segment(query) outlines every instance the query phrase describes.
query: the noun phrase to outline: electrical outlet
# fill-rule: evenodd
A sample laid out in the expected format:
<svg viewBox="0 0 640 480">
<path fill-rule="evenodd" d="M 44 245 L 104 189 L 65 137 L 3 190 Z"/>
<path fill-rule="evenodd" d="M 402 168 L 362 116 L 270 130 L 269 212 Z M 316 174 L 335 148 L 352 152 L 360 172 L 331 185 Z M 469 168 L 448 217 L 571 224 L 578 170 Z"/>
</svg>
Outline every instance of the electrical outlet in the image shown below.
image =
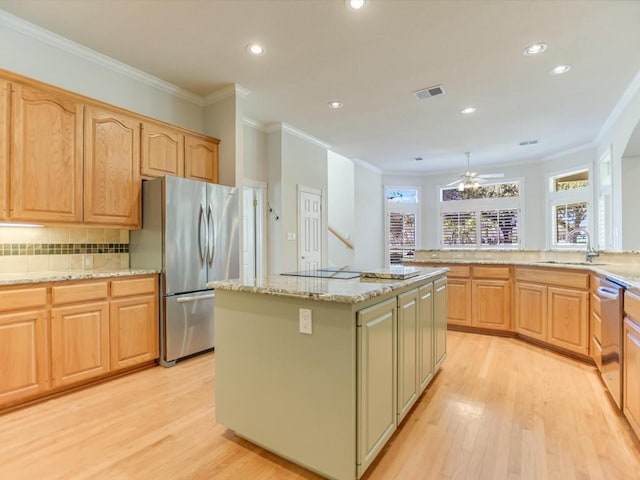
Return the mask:
<svg viewBox="0 0 640 480">
<path fill-rule="evenodd" d="M 295 241 L 296 239 L 296 234 L 293 232 L 287 232 L 287 240 L 290 241 Z"/>
<path fill-rule="evenodd" d="M 300 308 L 299 311 L 299 333 L 308 334 L 312 334 L 312 310 L 308 309 L 304 309 Z"/>
<path fill-rule="evenodd" d="M 92 269 L 93 267 L 93 256 L 91 255 L 84 255 L 83 258 L 83 268 L 86 269 Z"/>
</svg>

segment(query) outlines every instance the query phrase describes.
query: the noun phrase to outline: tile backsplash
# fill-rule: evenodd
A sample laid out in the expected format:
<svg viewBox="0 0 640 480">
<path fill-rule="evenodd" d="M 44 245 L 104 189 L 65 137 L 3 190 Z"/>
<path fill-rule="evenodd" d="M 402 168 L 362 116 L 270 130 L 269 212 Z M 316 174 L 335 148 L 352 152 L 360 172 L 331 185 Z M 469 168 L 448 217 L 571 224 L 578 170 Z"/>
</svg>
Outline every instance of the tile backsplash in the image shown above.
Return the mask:
<svg viewBox="0 0 640 480">
<path fill-rule="evenodd" d="M 17 273 L 41 271 L 91 270 L 102 269 L 117 269 L 129 267 L 129 231 L 96 228 L 56 227 L 0 227 L 0 273 Z"/>
</svg>

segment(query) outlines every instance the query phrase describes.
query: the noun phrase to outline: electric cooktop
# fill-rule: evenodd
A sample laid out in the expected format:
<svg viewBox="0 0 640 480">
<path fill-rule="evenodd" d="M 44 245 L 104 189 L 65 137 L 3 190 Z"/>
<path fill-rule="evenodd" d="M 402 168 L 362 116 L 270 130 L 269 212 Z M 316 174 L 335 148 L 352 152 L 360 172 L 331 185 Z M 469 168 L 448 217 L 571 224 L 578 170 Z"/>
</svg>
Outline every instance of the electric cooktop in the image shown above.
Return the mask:
<svg viewBox="0 0 640 480">
<path fill-rule="evenodd" d="M 340 279 L 351 279 L 360 277 L 361 273 L 358 271 L 348 270 L 344 270 L 337 268 L 325 268 L 321 269 L 309 270 L 303 271 L 283 273 L 281 275 L 305 277 Z"/>
</svg>

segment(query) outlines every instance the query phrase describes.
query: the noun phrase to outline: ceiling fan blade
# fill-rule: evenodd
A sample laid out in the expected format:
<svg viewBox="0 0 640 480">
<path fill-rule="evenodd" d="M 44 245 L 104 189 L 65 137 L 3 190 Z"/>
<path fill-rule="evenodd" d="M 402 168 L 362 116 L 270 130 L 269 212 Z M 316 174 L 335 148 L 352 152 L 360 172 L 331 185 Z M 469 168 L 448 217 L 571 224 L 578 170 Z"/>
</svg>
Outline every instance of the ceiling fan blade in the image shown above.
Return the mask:
<svg viewBox="0 0 640 480">
<path fill-rule="evenodd" d="M 480 178 L 504 178 L 504 174 L 500 173 L 494 173 L 492 174 L 481 174 L 477 176 Z"/>
<path fill-rule="evenodd" d="M 445 185 L 446 186 L 448 187 L 451 186 L 459 184 L 462 181 L 459 179 L 456 180 L 450 183 Z"/>
</svg>

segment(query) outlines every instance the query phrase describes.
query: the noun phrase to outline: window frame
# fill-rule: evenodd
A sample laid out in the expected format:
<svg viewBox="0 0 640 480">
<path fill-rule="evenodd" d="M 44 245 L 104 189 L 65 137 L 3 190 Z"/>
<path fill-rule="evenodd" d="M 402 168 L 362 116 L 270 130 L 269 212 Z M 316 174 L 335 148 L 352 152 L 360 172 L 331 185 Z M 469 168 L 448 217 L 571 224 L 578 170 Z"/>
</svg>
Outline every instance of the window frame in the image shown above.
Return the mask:
<svg viewBox="0 0 640 480">
<path fill-rule="evenodd" d="M 390 214 L 392 211 L 389 206 L 393 206 L 393 213 L 415 214 L 415 247 L 414 252 L 420 248 L 420 231 L 422 220 L 422 187 L 418 185 L 399 185 L 391 184 L 389 185 L 383 185 L 384 217 L 384 251 L 386 264 L 390 266 Z M 410 203 L 390 202 L 386 199 L 388 190 L 417 190 L 417 203 Z"/>
<path fill-rule="evenodd" d="M 546 194 L 547 198 L 546 205 L 546 231 L 547 229 L 546 240 L 547 248 L 551 250 L 574 251 L 581 251 L 586 248 L 586 244 L 573 242 L 569 243 L 558 243 L 556 235 L 557 231 L 556 226 L 556 221 L 555 208 L 561 205 L 565 205 L 586 202 L 587 207 L 587 218 L 586 229 L 589 233 L 592 245 L 595 245 L 596 239 L 594 229 L 595 203 L 593 197 L 595 178 L 593 164 L 589 163 L 546 173 Z M 589 186 L 570 190 L 555 191 L 555 178 L 566 176 L 584 171 L 588 171 Z"/>
<path fill-rule="evenodd" d="M 524 212 L 525 182 L 523 177 L 511 177 L 487 182 L 482 186 L 509 183 L 519 183 L 519 196 L 513 197 L 490 198 L 442 201 L 442 191 L 452 187 L 442 186 L 438 187 L 438 226 L 437 231 L 439 248 L 443 250 L 520 250 L 524 248 L 525 228 Z M 518 245 L 507 244 L 489 245 L 481 243 L 481 212 L 493 210 L 518 210 Z M 443 224 L 442 217 L 444 213 L 475 212 L 476 216 L 476 243 L 471 245 L 444 245 L 443 240 Z"/>
</svg>

